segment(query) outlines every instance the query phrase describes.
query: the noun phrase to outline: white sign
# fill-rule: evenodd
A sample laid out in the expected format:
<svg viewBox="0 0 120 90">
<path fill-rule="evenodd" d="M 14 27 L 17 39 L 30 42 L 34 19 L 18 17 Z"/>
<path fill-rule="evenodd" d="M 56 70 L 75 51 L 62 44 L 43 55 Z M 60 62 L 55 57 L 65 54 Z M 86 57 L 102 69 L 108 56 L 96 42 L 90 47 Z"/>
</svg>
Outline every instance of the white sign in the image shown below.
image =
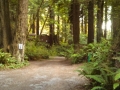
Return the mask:
<svg viewBox="0 0 120 90">
<path fill-rule="evenodd" d="M 23 44 L 19 44 L 19 49 L 23 49 Z"/>
</svg>

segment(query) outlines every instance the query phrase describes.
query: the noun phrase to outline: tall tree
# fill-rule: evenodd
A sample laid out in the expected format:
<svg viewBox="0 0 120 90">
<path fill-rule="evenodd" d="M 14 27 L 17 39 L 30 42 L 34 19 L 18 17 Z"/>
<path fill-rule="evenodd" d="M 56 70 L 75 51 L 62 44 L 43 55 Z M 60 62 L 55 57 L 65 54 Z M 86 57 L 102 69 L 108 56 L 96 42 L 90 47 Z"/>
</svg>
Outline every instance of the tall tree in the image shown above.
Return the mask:
<svg viewBox="0 0 120 90">
<path fill-rule="evenodd" d="M 39 13 L 40 9 L 39 6 L 36 14 L 36 33 L 38 39 L 39 36 Z"/>
<path fill-rule="evenodd" d="M 113 29 L 112 27 L 113 31 L 113 36 L 114 48 L 116 51 L 120 51 L 120 8 L 119 4 L 120 6 L 120 1 L 118 0 L 114 0 L 112 4 L 112 23 Z"/>
<path fill-rule="evenodd" d="M 1 16 L 1 7 L 0 9 L 0 47 L 1 49 L 3 45 L 2 42 L 2 29 Z M 1 1 L 0 3 L 0 8 L 1 6 Z"/>
<path fill-rule="evenodd" d="M 50 26 L 49 36 L 49 38 L 50 36 L 49 41 L 51 47 L 54 43 L 54 35 L 55 37 L 54 28 L 54 11 L 52 7 L 50 5 L 49 10 L 49 15 L 50 21 L 49 28 Z"/>
<path fill-rule="evenodd" d="M 101 41 L 101 37 L 103 37 L 102 25 L 103 19 L 103 12 L 104 0 L 97 0 L 97 42 L 100 42 Z"/>
<path fill-rule="evenodd" d="M 1 5 L 0 9 L 1 7 L 1 15 L 0 16 L 1 24 L 2 30 L 1 28 L 2 32 L 1 30 L 2 33 L 1 33 L 3 37 L 2 40 L 3 38 L 2 42 L 3 40 L 3 48 L 5 52 L 9 52 L 11 46 L 12 40 L 12 35 L 10 25 L 10 21 L 9 8 L 9 1 L 7 0 L 0 0 L 0 5 L 1 3 L 0 7 Z"/>
<path fill-rule="evenodd" d="M 104 38 L 107 38 L 107 20 L 108 22 L 107 15 L 107 10 L 108 12 L 107 2 L 109 1 L 105 0 L 105 27 L 104 34 Z"/>
<path fill-rule="evenodd" d="M 28 5 L 28 0 L 18 0 L 18 15 L 17 20 L 18 18 L 17 23 L 17 25 L 14 38 L 13 45 L 13 56 L 17 58 L 16 59 L 20 62 L 24 61 L 24 57 L 25 47 L 26 40 L 27 26 L 27 19 Z"/>
<path fill-rule="evenodd" d="M 88 43 L 93 43 L 94 41 L 94 0 L 90 0 L 88 6 Z"/>
<path fill-rule="evenodd" d="M 78 1 L 79 0 L 72 0 L 71 9 L 71 21 L 73 28 L 73 41 L 75 46 L 79 44 L 80 33 L 80 29 L 79 25 L 80 21 L 79 22 L 80 17 L 79 19 L 80 11 L 80 5 Z"/>
</svg>

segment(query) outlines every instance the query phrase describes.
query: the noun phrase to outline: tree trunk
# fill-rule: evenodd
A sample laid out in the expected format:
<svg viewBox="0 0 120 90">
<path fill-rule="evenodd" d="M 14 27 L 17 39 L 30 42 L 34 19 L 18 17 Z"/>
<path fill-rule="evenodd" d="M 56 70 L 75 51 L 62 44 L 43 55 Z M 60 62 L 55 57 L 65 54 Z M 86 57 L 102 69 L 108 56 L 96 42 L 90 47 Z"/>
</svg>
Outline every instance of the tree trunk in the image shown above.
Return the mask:
<svg viewBox="0 0 120 90">
<path fill-rule="evenodd" d="M 2 23 L 1 23 L 1 18 L 0 18 L 0 49 L 3 47 L 3 42 L 2 42 L 2 39 L 3 39 L 2 37 L 4 37 L 2 36 L 2 26 L 1 25 Z M 0 13 L 1 16 L 1 13 Z M 2 17 L 0 16 L 0 17 Z M 0 11 L 1 12 L 1 11 Z"/>
<path fill-rule="evenodd" d="M 49 23 L 50 28 L 49 35 L 50 37 L 49 40 L 50 38 L 49 43 L 51 47 L 54 43 L 54 34 L 55 36 L 54 31 L 54 12 L 52 8 L 53 7 L 49 7 L 49 13 L 50 11 L 49 15 L 50 14 L 49 18 L 50 16 L 50 25 Z"/>
<path fill-rule="evenodd" d="M 88 32 L 87 27 L 87 16 L 85 14 L 84 19 L 84 25 L 85 31 L 84 29 L 85 33 L 86 34 L 87 34 L 87 30 Z"/>
<path fill-rule="evenodd" d="M 2 28 L 1 15 L 1 7 L 0 10 L 0 50 L 3 46 L 2 39 L 3 39 L 2 36 L 3 38 L 2 33 Z M 1 1 L 0 3 L 0 8 L 1 6 Z"/>
<path fill-rule="evenodd" d="M 107 0 L 105 2 L 105 27 L 104 34 L 104 38 L 107 38 L 107 19 L 108 21 L 107 16 L 107 9 L 108 11 L 107 4 Z"/>
<path fill-rule="evenodd" d="M 73 3 L 72 6 L 72 18 L 73 32 L 73 40 L 75 47 L 76 49 L 76 47 L 79 43 L 80 39 L 80 29 L 79 25 L 80 21 L 79 20 L 80 18 L 79 17 L 80 13 L 79 8 L 80 10 L 80 5 L 78 1 L 79 0 L 73 0 L 72 3 Z"/>
<path fill-rule="evenodd" d="M 89 1 L 88 10 L 88 44 L 91 43 L 95 42 L 94 41 L 94 0 L 90 0 L 92 1 Z"/>
<path fill-rule="evenodd" d="M 58 21 L 57 28 L 57 44 L 59 44 L 59 39 L 60 41 L 59 37 L 60 31 L 60 16 L 58 14 L 57 19 L 57 23 Z"/>
<path fill-rule="evenodd" d="M 36 33 L 38 39 L 39 37 L 39 7 L 37 12 L 36 19 Z"/>
<path fill-rule="evenodd" d="M 48 19 L 49 13 L 49 11 L 45 19 L 45 20 L 41 29 L 40 36 L 41 36 L 46 23 Z"/>
<path fill-rule="evenodd" d="M 33 17 L 32 28 L 32 33 L 35 33 L 35 15 L 33 13 Z"/>
<path fill-rule="evenodd" d="M 97 42 L 100 42 L 101 41 L 101 37 L 103 37 L 102 25 L 103 19 L 103 2 L 105 1 L 101 0 L 98 0 L 97 3 L 97 8 L 98 6 L 97 13 Z"/>
<path fill-rule="evenodd" d="M 27 19 L 28 5 L 28 0 L 18 0 L 18 15 L 17 20 L 18 18 L 17 23 L 17 25 L 15 33 L 15 35 L 13 43 L 13 56 L 20 62 L 24 61 L 24 57 L 25 47 L 26 40 L 27 26 Z"/>
<path fill-rule="evenodd" d="M 0 7 L 1 5 L 1 19 L 0 17 L 1 21 L 2 25 L 1 23 L 2 29 L 2 30 L 1 33 L 2 31 L 3 41 L 2 39 L 3 43 L 3 48 L 5 52 L 9 52 L 10 50 L 11 45 L 12 41 L 12 35 L 11 31 L 10 22 L 9 9 L 9 1 L 7 0 L 1 0 L 0 3 L 1 1 L 0 5 L 1 3 Z"/>
<path fill-rule="evenodd" d="M 113 32 L 113 44 L 114 42 L 113 48 L 115 49 L 116 53 L 117 51 L 120 52 L 120 8 L 119 10 L 120 1 L 119 0 L 115 0 L 113 3 L 112 8 L 112 18 Z"/>
</svg>

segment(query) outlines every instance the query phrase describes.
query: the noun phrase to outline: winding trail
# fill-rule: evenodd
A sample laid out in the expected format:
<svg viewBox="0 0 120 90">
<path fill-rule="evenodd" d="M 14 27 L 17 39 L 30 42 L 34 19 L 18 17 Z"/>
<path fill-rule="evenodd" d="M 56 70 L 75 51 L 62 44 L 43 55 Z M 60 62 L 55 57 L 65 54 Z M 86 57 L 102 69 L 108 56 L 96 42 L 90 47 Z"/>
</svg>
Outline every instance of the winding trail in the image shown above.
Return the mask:
<svg viewBox="0 0 120 90">
<path fill-rule="evenodd" d="M 48 60 L 38 61 L 30 61 L 30 65 L 24 68 L 14 70 L 10 70 L 0 71 L 0 90 L 84 90 L 82 86 L 86 83 L 87 83 L 86 79 L 82 76 L 78 76 L 78 72 L 74 71 L 81 65 L 72 65 L 63 57 L 53 57 Z"/>
</svg>

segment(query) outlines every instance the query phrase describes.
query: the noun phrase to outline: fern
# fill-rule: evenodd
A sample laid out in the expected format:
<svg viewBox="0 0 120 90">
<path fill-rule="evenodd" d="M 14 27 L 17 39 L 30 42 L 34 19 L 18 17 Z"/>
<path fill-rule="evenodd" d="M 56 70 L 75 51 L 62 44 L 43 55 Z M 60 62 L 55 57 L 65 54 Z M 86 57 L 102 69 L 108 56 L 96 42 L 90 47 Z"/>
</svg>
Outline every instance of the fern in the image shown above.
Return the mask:
<svg viewBox="0 0 120 90">
<path fill-rule="evenodd" d="M 115 81 L 120 79 L 120 73 L 117 73 L 115 76 L 114 81 L 115 79 Z"/>
<path fill-rule="evenodd" d="M 106 90 L 106 89 L 100 86 L 96 86 L 91 89 L 92 90 Z"/>
<path fill-rule="evenodd" d="M 109 59 L 108 61 L 109 53 L 111 53 L 111 48 L 110 50 L 111 44 L 110 45 L 109 41 L 103 40 L 103 42 L 101 43 L 93 44 L 89 44 L 86 48 L 85 46 L 84 51 L 88 53 L 91 52 L 91 54 L 90 61 L 92 62 L 87 63 L 89 62 L 85 63 L 81 68 L 83 69 L 80 71 L 81 70 L 77 71 L 81 73 L 80 74 L 84 75 L 85 76 L 89 79 L 90 79 L 90 85 L 92 89 L 93 90 L 106 90 L 110 88 L 112 88 L 113 85 L 112 85 L 114 81 L 113 82 L 113 78 L 115 74 L 116 73 L 114 73 L 116 69 L 115 68 L 110 66 L 111 62 Z"/>
<path fill-rule="evenodd" d="M 99 83 L 105 84 L 105 80 L 104 79 L 101 75 L 85 75 L 85 76 L 94 80 L 98 82 Z"/>
<path fill-rule="evenodd" d="M 115 90 L 118 86 L 119 88 L 119 82 L 118 84 L 117 82 L 113 84 L 113 89 Z"/>
</svg>

